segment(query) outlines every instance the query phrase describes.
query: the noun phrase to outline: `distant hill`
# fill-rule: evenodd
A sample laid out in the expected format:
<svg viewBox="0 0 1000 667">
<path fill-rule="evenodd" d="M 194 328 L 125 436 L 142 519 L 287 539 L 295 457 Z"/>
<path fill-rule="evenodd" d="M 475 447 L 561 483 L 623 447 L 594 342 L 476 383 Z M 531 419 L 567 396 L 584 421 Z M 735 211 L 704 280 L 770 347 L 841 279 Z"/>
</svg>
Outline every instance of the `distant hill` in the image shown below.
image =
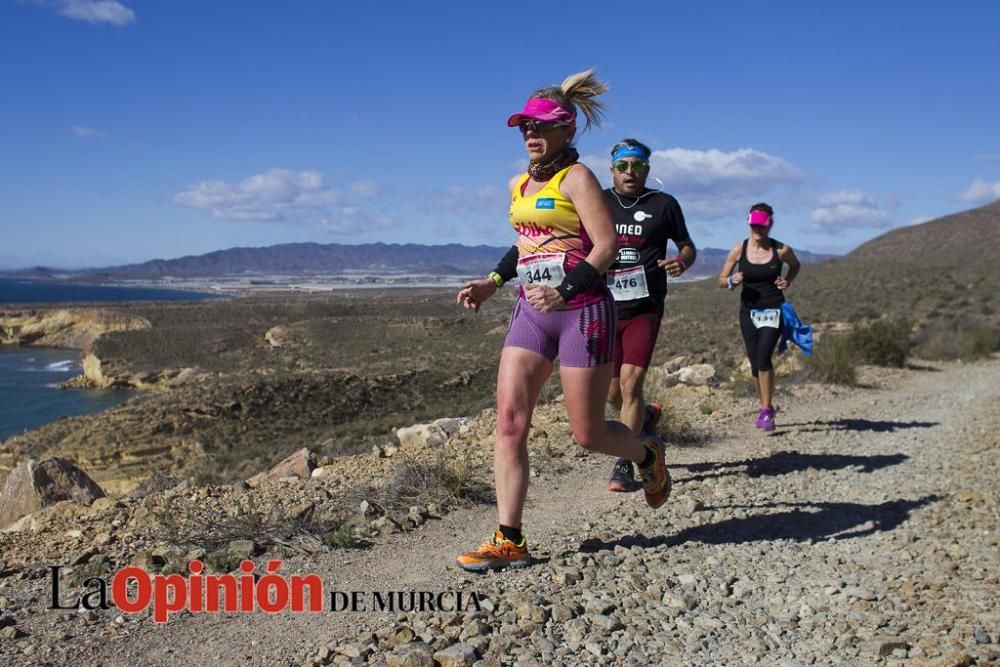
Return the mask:
<svg viewBox="0 0 1000 667">
<path fill-rule="evenodd" d="M 305 243 L 296 243 L 254 248 L 233 248 L 200 255 L 167 260 L 157 259 L 141 263 L 73 272 L 73 277 L 100 280 L 130 279 L 135 280 L 154 280 L 166 277 L 185 278 L 249 275 L 287 275 L 340 274 L 352 272 L 384 272 L 388 274 L 456 275 L 461 276 L 484 274 L 492 269 L 508 248 L 492 246 L 393 244 L 382 243 L 353 245 Z M 728 250 L 702 247 L 699 251 L 697 262 L 688 277 L 704 277 L 718 275 Z M 67 277 L 65 272 L 43 267 L 13 273 L 19 276 L 47 279 Z M 832 256 L 815 254 L 796 249 L 796 253 L 803 262 L 815 262 Z"/>
<path fill-rule="evenodd" d="M 136 264 L 70 272 L 41 267 L 5 274 L 44 279 L 154 280 L 166 277 L 187 278 L 250 275 L 299 275 L 374 272 L 464 276 L 481 274 L 491 270 L 508 248 L 496 246 L 393 244 L 379 243 L 355 245 L 304 243 L 294 243 L 254 248 L 241 247 L 173 259 L 158 259 Z M 835 262 L 843 268 L 856 263 L 917 264 L 952 267 L 964 274 L 984 263 L 994 263 L 1000 260 L 1000 205 L 999 201 L 983 207 L 947 216 L 925 223 L 895 229 L 865 243 Z M 698 259 L 688 278 L 717 276 L 728 250 L 707 247 L 699 249 Z M 834 257 L 795 248 L 796 254 L 804 264 L 820 262 Z"/>
<path fill-rule="evenodd" d="M 697 260 L 688 277 L 713 277 L 718 275 L 721 270 L 729 250 L 706 247 L 698 249 Z M 814 253 L 797 248 L 793 248 L 796 256 L 803 264 L 812 264 L 837 257 L 834 255 Z"/>
<path fill-rule="evenodd" d="M 936 219 L 925 223 L 895 229 L 863 244 L 846 256 L 845 260 L 880 260 L 896 262 L 919 262 L 937 265 L 963 265 L 1000 260 L 1000 200 L 989 205 Z"/>
<path fill-rule="evenodd" d="M 1000 201 L 989 205 L 919 224 L 892 230 L 860 246 L 849 254 L 803 271 L 792 292 L 797 305 L 803 305 L 807 318 L 815 320 L 853 320 L 874 319 L 881 316 L 904 317 L 918 322 L 935 320 L 948 323 L 945 335 L 955 339 L 954 327 L 974 326 L 977 322 L 994 326 L 1000 319 L 1000 292 L 995 288 L 1000 280 Z"/>
<path fill-rule="evenodd" d="M 87 272 L 90 277 L 120 279 L 156 279 L 168 276 L 179 278 L 212 277 L 254 274 L 271 275 L 339 274 L 355 271 L 444 275 L 470 275 L 491 270 L 507 248 L 486 246 L 395 244 L 378 243 L 355 245 L 304 243 L 292 243 L 266 247 L 248 248 L 241 247 L 167 260 L 159 259 L 136 264 L 98 269 Z"/>
</svg>

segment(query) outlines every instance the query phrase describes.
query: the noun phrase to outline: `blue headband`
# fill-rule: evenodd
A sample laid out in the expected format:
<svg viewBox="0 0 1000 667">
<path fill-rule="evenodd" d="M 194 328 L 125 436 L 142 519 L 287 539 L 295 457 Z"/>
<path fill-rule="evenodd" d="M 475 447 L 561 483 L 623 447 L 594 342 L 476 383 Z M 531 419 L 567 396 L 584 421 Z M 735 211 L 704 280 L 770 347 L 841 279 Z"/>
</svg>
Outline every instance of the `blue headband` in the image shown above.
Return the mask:
<svg viewBox="0 0 1000 667">
<path fill-rule="evenodd" d="M 625 145 L 618 148 L 612 155 L 612 160 L 615 161 L 628 157 L 633 157 L 648 161 L 649 157 L 649 153 L 641 147 L 633 145 Z"/>
</svg>

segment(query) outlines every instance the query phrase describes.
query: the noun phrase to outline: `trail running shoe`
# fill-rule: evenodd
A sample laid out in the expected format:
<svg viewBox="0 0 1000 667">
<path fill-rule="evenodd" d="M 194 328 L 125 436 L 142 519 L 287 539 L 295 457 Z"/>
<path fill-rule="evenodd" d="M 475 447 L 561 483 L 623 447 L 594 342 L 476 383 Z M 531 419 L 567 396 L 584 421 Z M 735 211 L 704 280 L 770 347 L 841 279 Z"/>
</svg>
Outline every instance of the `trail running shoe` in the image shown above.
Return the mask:
<svg viewBox="0 0 1000 667">
<path fill-rule="evenodd" d="M 636 490 L 638 486 L 634 476 L 634 469 L 633 462 L 625 458 L 619 458 L 615 464 L 608 485 L 609 490 L 615 492 L 628 492 Z"/>
<path fill-rule="evenodd" d="M 526 540 L 523 536 L 519 545 L 505 538 L 498 529 L 490 540 L 486 541 L 476 549 L 462 554 L 457 557 L 458 564 L 467 571 L 479 572 L 491 569 L 502 569 L 507 567 L 518 568 L 528 565 L 530 561 Z"/>
<path fill-rule="evenodd" d="M 763 430 L 767 431 L 771 431 L 775 429 L 775 419 L 774 421 L 775 412 L 773 408 L 762 408 L 756 422 L 756 425 Z"/>
<path fill-rule="evenodd" d="M 655 429 L 662 415 L 662 409 L 660 405 L 654 402 L 645 406 L 645 414 L 642 429 L 642 434 L 655 434 Z"/>
<path fill-rule="evenodd" d="M 645 435 L 642 440 L 643 446 L 655 453 L 655 461 L 647 468 L 640 468 L 640 475 L 642 479 L 645 496 L 648 505 L 655 509 L 663 505 L 669 496 L 671 489 L 671 478 L 665 464 L 665 454 L 666 446 L 662 439 L 655 435 Z"/>
</svg>

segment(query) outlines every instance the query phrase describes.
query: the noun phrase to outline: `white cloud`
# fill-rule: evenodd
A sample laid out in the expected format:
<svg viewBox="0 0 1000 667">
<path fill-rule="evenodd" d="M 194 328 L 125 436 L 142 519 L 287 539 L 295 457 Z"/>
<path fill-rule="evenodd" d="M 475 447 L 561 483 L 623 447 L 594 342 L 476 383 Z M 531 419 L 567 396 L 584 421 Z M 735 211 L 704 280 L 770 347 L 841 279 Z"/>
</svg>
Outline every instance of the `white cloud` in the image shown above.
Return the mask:
<svg viewBox="0 0 1000 667">
<path fill-rule="evenodd" d="M 975 179 L 966 191 L 958 195 L 959 199 L 968 203 L 987 203 L 1000 198 L 1000 181 L 990 182 L 980 179 Z"/>
<path fill-rule="evenodd" d="M 372 181 L 361 181 L 351 184 L 351 191 L 364 198 L 369 199 L 376 197 L 380 191 L 378 184 Z"/>
<path fill-rule="evenodd" d="M 810 217 L 812 230 L 828 234 L 834 234 L 844 229 L 853 228 L 869 228 L 880 229 L 892 226 L 893 222 L 886 212 L 882 211 L 875 200 L 860 190 L 828 193 L 819 196 L 817 201 L 818 205 L 813 211 Z"/>
<path fill-rule="evenodd" d="M 917 216 L 910 220 L 910 225 L 915 225 L 922 224 L 929 221 L 933 220 L 934 218 L 930 216 Z"/>
<path fill-rule="evenodd" d="M 320 210 L 339 201 L 339 194 L 325 183 L 320 172 L 306 170 L 295 172 L 285 169 L 273 169 L 249 177 L 236 184 L 215 180 L 200 181 L 175 194 L 172 200 L 179 205 L 208 210 L 216 219 L 243 221 L 284 221 L 287 211 L 309 209 Z"/>
<path fill-rule="evenodd" d="M 74 126 L 70 128 L 71 133 L 78 138 L 83 139 L 95 139 L 106 138 L 110 136 L 108 132 L 94 128 L 83 126 Z"/>
<path fill-rule="evenodd" d="M 658 179 L 662 181 L 664 189 L 678 198 L 686 214 L 705 219 L 716 219 L 744 212 L 755 202 L 765 198 L 780 188 L 797 185 L 805 179 L 801 170 L 782 158 L 751 148 L 742 148 L 732 151 L 673 148 L 653 151 L 650 160 L 651 167 L 649 182 L 650 187 L 659 187 Z M 607 158 L 601 156 L 587 156 L 581 160 L 593 169 L 602 182 L 610 183 Z"/>
<path fill-rule="evenodd" d="M 311 170 L 293 171 L 285 169 L 272 169 L 234 183 L 217 180 L 206 180 L 195 183 L 174 195 L 173 200 L 180 205 L 209 211 L 215 219 L 234 221 L 285 222 L 311 227 L 322 233 L 345 235 L 358 234 L 395 227 L 397 223 L 393 218 L 373 209 L 368 205 L 359 205 L 350 201 L 328 184 L 321 173 Z M 357 197 L 368 198 L 382 190 L 376 182 L 365 181 L 352 184 L 350 188 Z"/>
<path fill-rule="evenodd" d="M 135 22 L 136 17 L 134 11 L 116 0 L 60 0 L 58 4 L 60 14 L 69 18 L 95 24 L 106 23 L 118 26 L 123 26 Z"/>
</svg>

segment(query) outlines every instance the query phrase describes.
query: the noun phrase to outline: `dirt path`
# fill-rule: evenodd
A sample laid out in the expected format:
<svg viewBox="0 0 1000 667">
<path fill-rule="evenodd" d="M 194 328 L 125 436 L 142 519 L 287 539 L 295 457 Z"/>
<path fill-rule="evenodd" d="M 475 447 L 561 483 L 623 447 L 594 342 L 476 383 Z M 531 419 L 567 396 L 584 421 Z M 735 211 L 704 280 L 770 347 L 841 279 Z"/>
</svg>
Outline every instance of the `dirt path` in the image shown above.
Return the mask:
<svg viewBox="0 0 1000 667">
<path fill-rule="evenodd" d="M 490 628 L 479 633 L 479 654 L 518 664 L 654 664 L 870 664 L 929 665 L 988 664 L 997 654 L 998 488 L 1000 361 L 972 365 L 953 364 L 908 371 L 871 370 L 865 377 L 876 386 L 862 389 L 800 388 L 779 398 L 778 431 L 768 436 L 753 429 L 750 409 L 715 426 L 724 435 L 704 446 L 672 450 L 674 496 L 656 513 L 644 506 L 641 493 L 621 495 L 604 490 L 611 460 L 590 456 L 576 461 L 569 471 L 531 485 L 525 523 L 537 565 L 524 571 L 474 577 L 453 568 L 455 554 L 480 542 L 496 523 L 493 508 L 461 509 L 416 531 L 380 538 L 371 549 L 334 552 L 316 560 L 287 561 L 281 573 L 316 572 L 330 591 L 475 591 L 494 601 L 496 609 L 483 615 Z M 371 633 L 406 626 L 421 634 L 423 616 L 346 612 L 317 614 L 180 615 L 163 627 L 132 617 L 101 643 L 69 639 L 50 656 L 53 664 L 85 657 L 90 665 L 299 665 L 328 646 L 365 644 Z M 537 600 L 540 605 L 580 604 L 571 621 L 530 625 L 517 612 L 517 600 Z M 620 618 L 624 627 L 608 626 L 598 616 Z"/>
</svg>

